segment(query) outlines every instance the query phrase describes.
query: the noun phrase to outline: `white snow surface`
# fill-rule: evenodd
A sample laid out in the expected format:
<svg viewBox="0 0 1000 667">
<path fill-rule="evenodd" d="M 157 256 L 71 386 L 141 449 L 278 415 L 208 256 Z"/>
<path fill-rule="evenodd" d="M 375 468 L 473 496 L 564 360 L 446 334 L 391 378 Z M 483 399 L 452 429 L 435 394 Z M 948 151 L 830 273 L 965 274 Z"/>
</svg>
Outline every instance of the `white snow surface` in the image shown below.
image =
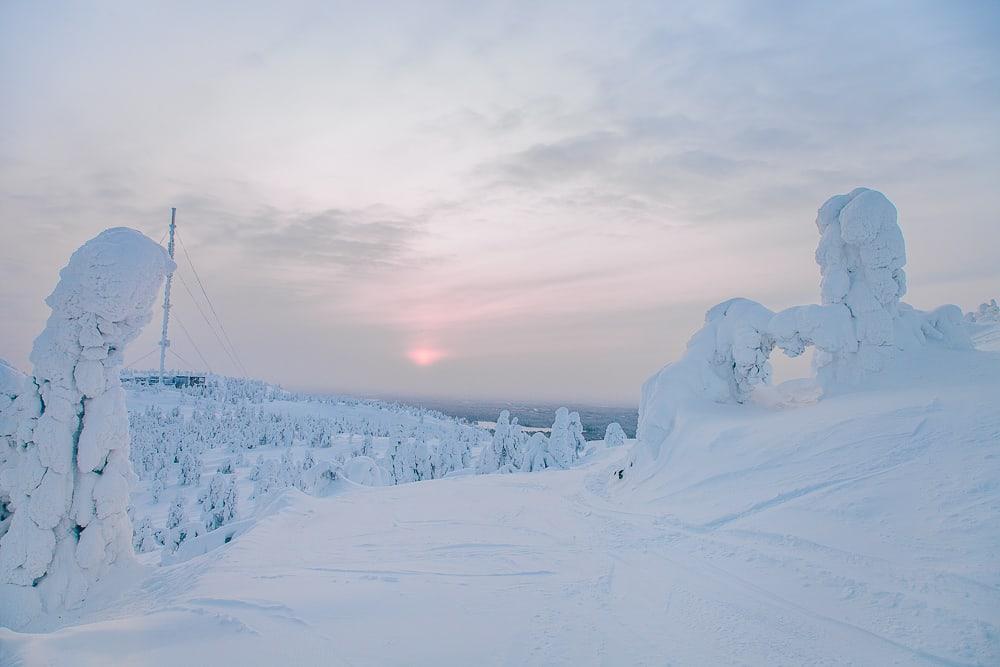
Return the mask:
<svg viewBox="0 0 1000 667">
<path fill-rule="evenodd" d="M 898 354 L 884 373 L 848 390 L 794 408 L 704 401 L 679 410 L 668 453 L 619 480 L 617 474 L 633 445 L 600 451 L 580 467 L 524 474 L 461 476 L 380 488 L 350 484 L 328 497 L 311 497 L 289 488 L 239 527 L 188 559 L 121 579 L 110 593 L 33 634 L 0 630 L 0 663 L 5 665 L 352 664 L 868 664 L 999 664 L 1000 656 L 1000 353 L 932 347 Z"/>
</svg>

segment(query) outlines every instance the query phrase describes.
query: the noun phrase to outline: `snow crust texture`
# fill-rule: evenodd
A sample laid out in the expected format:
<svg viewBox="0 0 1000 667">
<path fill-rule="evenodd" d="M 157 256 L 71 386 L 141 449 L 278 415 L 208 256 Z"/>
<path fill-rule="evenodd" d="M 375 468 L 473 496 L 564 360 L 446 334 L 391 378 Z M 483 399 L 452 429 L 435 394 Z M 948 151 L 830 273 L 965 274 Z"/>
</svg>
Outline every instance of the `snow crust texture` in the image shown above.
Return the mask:
<svg viewBox="0 0 1000 667">
<path fill-rule="evenodd" d="M 23 604 L 13 609 L 27 616 L 39 607 L 48 610 L 70 607 L 82 601 L 90 584 L 104 575 L 112 565 L 132 557 L 132 528 L 126 512 L 133 473 L 129 459 L 128 417 L 119 376 L 125 347 L 151 318 L 150 310 L 162 280 L 174 265 L 160 246 L 140 233 L 123 227 L 105 231 L 77 250 L 60 274 L 60 281 L 46 301 L 52 312 L 30 355 L 34 373 L 22 392 L 4 412 L 5 436 L 13 439 L 13 454 L 0 475 L 0 493 L 8 497 L 11 515 L 0 540 L 0 595 L 17 597 Z"/>
</svg>

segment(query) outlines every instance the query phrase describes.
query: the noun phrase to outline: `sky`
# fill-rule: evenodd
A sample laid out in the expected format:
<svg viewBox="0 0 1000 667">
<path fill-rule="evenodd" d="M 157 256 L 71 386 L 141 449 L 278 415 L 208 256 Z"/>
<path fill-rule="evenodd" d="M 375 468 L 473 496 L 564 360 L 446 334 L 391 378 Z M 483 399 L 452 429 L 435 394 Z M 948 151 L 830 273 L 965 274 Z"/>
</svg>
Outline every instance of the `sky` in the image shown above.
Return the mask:
<svg viewBox="0 0 1000 667">
<path fill-rule="evenodd" d="M 865 185 L 882 191 L 896 204 L 907 243 L 910 304 L 925 308 L 955 302 L 967 310 L 1000 293 L 1000 8 L 997 2 L 402 2 L 63 2 L 0 2 L 0 356 L 22 368 L 49 312 L 43 301 L 73 249 L 109 226 L 130 226 L 160 240 L 175 206 L 180 241 L 175 287 L 170 365 L 248 374 L 297 389 L 361 394 L 636 404 L 642 380 L 681 353 L 709 307 L 732 296 L 750 297 L 774 309 L 819 300 L 815 211 L 829 196 Z M 159 314 L 125 355 L 137 367 L 154 367 Z"/>
</svg>

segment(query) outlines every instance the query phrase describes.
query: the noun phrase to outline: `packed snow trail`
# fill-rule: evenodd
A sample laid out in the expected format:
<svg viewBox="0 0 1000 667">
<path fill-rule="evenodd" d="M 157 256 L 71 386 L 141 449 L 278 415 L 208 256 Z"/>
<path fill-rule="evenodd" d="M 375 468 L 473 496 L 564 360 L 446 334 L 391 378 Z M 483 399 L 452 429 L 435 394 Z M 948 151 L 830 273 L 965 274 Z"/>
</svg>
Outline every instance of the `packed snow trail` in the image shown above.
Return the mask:
<svg viewBox="0 0 1000 667">
<path fill-rule="evenodd" d="M 703 418 L 685 420 L 684 447 L 675 447 L 668 465 L 640 480 L 612 476 L 628 448 L 612 449 L 584 468 L 527 474 L 463 477 L 390 487 L 354 489 L 337 496 L 316 499 L 291 490 L 278 498 L 256 525 L 230 543 L 186 562 L 153 570 L 114 602 L 94 603 L 49 635 L 0 631 L 0 663 L 16 665 L 193 664 L 900 664 L 988 665 L 1000 663 L 1000 393 L 1000 354 L 936 350 L 898 359 L 893 371 L 857 390 L 794 409 L 725 405 Z"/>
</svg>

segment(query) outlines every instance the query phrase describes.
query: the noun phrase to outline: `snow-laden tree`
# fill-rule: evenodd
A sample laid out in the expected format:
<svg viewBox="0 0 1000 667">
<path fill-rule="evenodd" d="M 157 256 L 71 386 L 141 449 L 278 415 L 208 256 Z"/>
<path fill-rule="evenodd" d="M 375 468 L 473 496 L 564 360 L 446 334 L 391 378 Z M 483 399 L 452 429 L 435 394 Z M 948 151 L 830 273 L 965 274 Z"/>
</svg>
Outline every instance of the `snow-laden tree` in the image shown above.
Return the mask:
<svg viewBox="0 0 1000 667">
<path fill-rule="evenodd" d="M 815 255 L 821 274 L 821 303 L 826 306 L 843 304 L 849 310 L 857 343 L 856 348 L 831 351 L 819 347 L 815 361 L 818 370 L 828 368 L 835 378 L 852 380 L 865 373 L 880 370 L 895 351 L 895 321 L 901 297 L 906 293 L 906 277 L 903 267 L 906 262 L 904 238 L 897 222 L 897 209 L 882 193 L 864 188 L 858 188 L 849 193 L 832 197 L 819 208 L 816 223 L 821 239 Z"/>
<path fill-rule="evenodd" d="M 568 414 L 569 422 L 569 434 L 574 446 L 575 455 L 576 459 L 583 455 L 587 445 L 580 415 L 578 411 L 573 411 Z"/>
<path fill-rule="evenodd" d="M 562 468 L 569 468 L 577 458 L 577 445 L 575 437 L 571 431 L 571 425 L 570 414 L 567 408 L 561 407 L 556 410 L 554 420 L 548 440 L 548 450 L 557 467 Z"/>
<path fill-rule="evenodd" d="M 452 472 L 469 468 L 471 464 L 471 455 L 469 443 L 462 436 L 460 431 L 454 431 L 442 436 L 437 447 L 434 451 L 434 467 L 438 477 L 442 477 Z"/>
<path fill-rule="evenodd" d="M 171 504 L 163 531 L 159 531 L 160 539 L 156 540 L 161 543 L 169 553 L 174 553 L 187 538 L 197 536 L 201 529 L 197 524 L 186 522 L 186 503 L 183 495 L 178 495 Z"/>
<path fill-rule="evenodd" d="M 372 458 L 374 458 L 374 442 L 372 434 L 367 432 L 362 435 L 362 445 L 358 455 Z"/>
<path fill-rule="evenodd" d="M 953 348 L 971 348 L 968 328 L 957 306 L 947 305 L 924 313 L 900 301 L 906 290 L 905 249 L 895 207 L 883 194 L 860 187 L 850 193 L 830 198 L 819 210 L 816 223 L 821 236 L 815 256 L 821 272 L 821 304 L 794 306 L 776 314 L 758 303 L 745 299 L 731 299 L 708 310 L 703 328 L 694 334 L 681 359 L 664 367 L 643 385 L 637 435 L 642 446 L 633 449 L 633 457 L 657 460 L 677 422 L 678 412 L 686 407 L 696 410 L 699 403 L 746 403 L 755 387 L 770 382 L 769 356 L 775 346 L 794 357 L 813 346 L 818 383 L 825 389 L 835 384 L 853 384 L 869 373 L 881 370 L 899 349 L 913 350 L 927 344 Z"/>
<path fill-rule="evenodd" d="M 298 465 L 298 469 L 296 487 L 305 492 L 306 490 L 304 480 L 306 475 L 308 475 L 310 470 L 316 466 L 316 461 L 311 449 L 307 449 L 303 456 L 302 460 Z"/>
<path fill-rule="evenodd" d="M 250 480 L 254 482 L 250 500 L 258 500 L 268 496 L 279 489 L 284 488 L 280 481 L 279 462 L 273 459 L 265 459 L 261 455 L 253 467 L 250 474 Z"/>
<path fill-rule="evenodd" d="M 165 528 L 169 530 L 173 529 L 185 522 L 185 510 L 186 504 L 183 496 L 178 495 L 172 503 L 169 509 L 166 521 Z"/>
<path fill-rule="evenodd" d="M 524 441 L 523 431 L 516 418 L 511 421 L 509 411 L 503 410 L 499 415 L 491 442 L 483 447 L 477 467 L 477 472 L 482 473 L 505 472 L 515 472 L 519 469 Z"/>
<path fill-rule="evenodd" d="M 202 506 L 202 523 L 207 531 L 212 531 L 230 522 L 236 517 L 238 499 L 234 475 L 227 475 L 216 473 L 212 478 L 208 487 L 199 499 Z"/>
<path fill-rule="evenodd" d="M 150 319 L 150 309 L 164 277 L 174 266 L 162 248 L 140 233 L 124 227 L 106 230 L 74 252 L 47 302 L 52 312 L 30 355 L 34 373 L 29 386 L 17 399 L 16 462 L 4 469 L 0 485 L 10 498 L 13 511 L 8 530 L 0 541 L 0 583 L 33 589 L 42 607 L 49 610 L 81 603 L 90 585 L 104 577 L 112 565 L 132 558 L 132 529 L 126 511 L 133 474 L 129 458 L 129 421 L 119 375 L 125 347 Z M 23 594 L 3 590 L 0 599 L 17 599 L 22 608 L 29 603 Z"/>
<path fill-rule="evenodd" d="M 977 310 L 966 314 L 965 319 L 970 322 L 975 323 L 984 324 L 1000 322 L 1000 306 L 995 298 L 987 302 L 980 304 Z"/>
<path fill-rule="evenodd" d="M 394 483 L 401 484 L 413 482 L 418 480 L 416 454 L 415 447 L 409 438 L 400 435 L 396 437 L 388 453 L 389 472 Z"/>
<path fill-rule="evenodd" d="M 180 468 L 178 478 L 178 483 L 183 486 L 196 486 L 200 485 L 203 463 L 201 453 L 196 447 L 192 447 L 185 450 L 181 453 L 179 462 Z"/>
<path fill-rule="evenodd" d="M 163 479 L 160 477 L 155 477 L 150 486 L 150 494 L 151 500 L 154 504 L 159 503 L 160 500 L 165 487 Z"/>
<path fill-rule="evenodd" d="M 414 475 L 417 481 L 424 480 L 434 479 L 438 476 L 435 467 L 435 457 L 432 457 L 431 449 L 425 436 L 421 435 L 414 443 Z"/>
<path fill-rule="evenodd" d="M 513 418 L 511 422 L 510 428 L 507 439 L 499 446 L 500 458 L 500 466 L 499 471 L 502 473 L 512 473 L 518 471 L 523 455 L 523 451 L 527 438 L 517 418 Z"/>
<path fill-rule="evenodd" d="M 293 458 L 291 451 L 286 450 L 282 453 L 278 469 L 278 481 L 280 488 L 286 488 L 298 485 L 300 481 L 301 472 L 299 466 Z"/>
<path fill-rule="evenodd" d="M 542 433 L 534 432 L 524 445 L 519 469 L 523 472 L 534 472 L 550 468 L 566 468 L 551 452 L 551 440 Z"/>
<path fill-rule="evenodd" d="M 621 425 L 617 422 L 612 422 L 607 426 L 604 438 L 605 446 L 609 448 L 615 447 L 619 447 L 625 444 L 627 437 Z"/>
<path fill-rule="evenodd" d="M 771 370 L 768 358 L 774 344 L 767 328 L 774 313 L 757 302 L 736 298 L 714 306 L 706 313 L 704 326 L 689 340 L 685 353 L 679 360 L 666 366 L 643 385 L 640 402 L 637 437 L 644 443 L 653 458 L 658 457 L 661 444 L 672 430 L 678 409 L 693 402 L 710 401 L 722 403 L 743 403 L 748 400 L 754 386 L 769 381 Z"/>
<path fill-rule="evenodd" d="M 133 537 L 133 547 L 136 553 L 145 553 L 154 550 L 160 546 L 157 542 L 155 538 L 150 517 L 146 514 L 142 519 L 135 527 Z"/>
</svg>

